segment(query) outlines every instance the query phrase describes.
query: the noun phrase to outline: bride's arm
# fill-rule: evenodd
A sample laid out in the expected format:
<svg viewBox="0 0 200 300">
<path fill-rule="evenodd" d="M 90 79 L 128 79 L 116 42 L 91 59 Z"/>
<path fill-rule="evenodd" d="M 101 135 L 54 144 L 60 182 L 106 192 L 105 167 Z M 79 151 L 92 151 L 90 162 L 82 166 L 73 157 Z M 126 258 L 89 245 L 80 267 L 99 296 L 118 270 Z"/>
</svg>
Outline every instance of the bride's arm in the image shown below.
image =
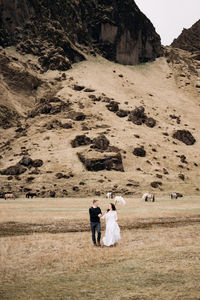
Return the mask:
<svg viewBox="0 0 200 300">
<path fill-rule="evenodd" d="M 101 219 L 105 219 L 106 215 L 106 211 L 101 217 Z"/>
<path fill-rule="evenodd" d="M 115 221 L 117 221 L 118 220 L 117 211 L 115 214 Z"/>
</svg>

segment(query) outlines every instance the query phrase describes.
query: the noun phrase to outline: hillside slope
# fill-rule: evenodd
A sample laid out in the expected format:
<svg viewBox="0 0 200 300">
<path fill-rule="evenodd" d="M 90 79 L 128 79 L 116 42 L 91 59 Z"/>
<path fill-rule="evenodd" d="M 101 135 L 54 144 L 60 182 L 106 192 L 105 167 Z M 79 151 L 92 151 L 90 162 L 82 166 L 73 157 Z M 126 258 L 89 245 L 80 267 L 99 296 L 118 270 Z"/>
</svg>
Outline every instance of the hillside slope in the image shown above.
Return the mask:
<svg viewBox="0 0 200 300">
<path fill-rule="evenodd" d="M 37 78 L 37 88 L 33 88 L 31 93 L 17 93 L 16 98 L 13 92 L 13 87 L 8 83 L 6 89 L 15 107 L 19 103 L 28 103 L 26 110 L 24 105 L 25 116 L 18 119 L 19 124 L 15 124 L 6 129 L 0 128 L 0 142 L 1 152 L 0 167 L 1 191 L 13 190 L 18 196 L 30 190 L 44 196 L 100 195 L 109 190 L 128 195 L 148 190 L 164 192 L 175 191 L 187 193 L 198 193 L 199 183 L 200 126 L 199 121 L 200 108 L 198 83 L 199 75 L 199 63 L 188 56 L 188 52 L 166 48 L 166 58 L 159 58 L 155 62 L 133 66 L 124 66 L 109 61 L 101 57 L 88 56 L 87 60 L 73 65 L 70 70 L 63 72 L 50 70 L 42 74 L 36 70 L 37 64 L 34 56 L 18 54 L 13 46 L 5 50 L 3 56 L 15 61 L 15 67 L 22 68 L 26 63 L 26 72 L 32 74 L 33 78 Z M 135 107 L 141 107 L 135 111 Z"/>
</svg>

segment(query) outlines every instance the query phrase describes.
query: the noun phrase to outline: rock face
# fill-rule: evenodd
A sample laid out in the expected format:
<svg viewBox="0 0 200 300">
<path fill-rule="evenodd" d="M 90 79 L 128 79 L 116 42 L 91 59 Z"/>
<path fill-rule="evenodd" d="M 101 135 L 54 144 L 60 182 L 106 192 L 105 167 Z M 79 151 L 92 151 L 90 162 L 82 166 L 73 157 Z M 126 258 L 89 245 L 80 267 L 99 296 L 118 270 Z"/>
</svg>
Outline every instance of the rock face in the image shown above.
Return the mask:
<svg viewBox="0 0 200 300">
<path fill-rule="evenodd" d="M 187 29 L 184 29 L 179 37 L 173 41 L 172 46 L 178 48 L 191 52 L 195 52 L 198 51 L 200 52 L 200 20 L 199 19 L 191 28 Z M 200 59 L 200 53 L 199 54 L 199 61 Z"/>
<path fill-rule="evenodd" d="M 39 61 L 44 70 L 53 69 L 66 70 L 70 68 L 72 63 L 83 60 L 84 56 L 83 50 L 86 49 L 92 53 L 98 52 L 108 59 L 124 64 L 128 64 L 132 65 L 143 62 L 151 61 L 162 54 L 160 38 L 156 32 L 151 22 L 139 9 L 133 0 L 109 0 L 105 1 L 93 0 L 52 1 L 40 0 L 18 0 L 12 1 L 0 0 L 0 45 L 4 47 L 11 45 L 17 45 L 17 49 L 23 53 L 30 53 L 40 56 Z"/>
</svg>

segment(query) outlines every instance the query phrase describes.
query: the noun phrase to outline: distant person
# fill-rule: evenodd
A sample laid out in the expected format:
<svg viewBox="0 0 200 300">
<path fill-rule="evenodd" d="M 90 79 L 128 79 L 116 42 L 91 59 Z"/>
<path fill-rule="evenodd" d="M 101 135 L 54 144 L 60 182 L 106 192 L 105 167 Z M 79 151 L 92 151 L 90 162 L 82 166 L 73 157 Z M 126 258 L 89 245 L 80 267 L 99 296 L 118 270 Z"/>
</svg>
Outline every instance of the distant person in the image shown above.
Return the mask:
<svg viewBox="0 0 200 300">
<path fill-rule="evenodd" d="M 101 238 L 101 229 L 100 218 L 102 215 L 101 209 L 100 209 L 98 200 L 93 200 L 93 206 L 89 209 L 90 221 L 91 228 L 92 234 L 92 239 L 94 246 L 101 246 L 100 242 Z M 97 232 L 97 241 L 96 238 L 96 230 Z"/>
<path fill-rule="evenodd" d="M 103 238 L 103 244 L 108 247 L 116 245 L 120 238 L 120 229 L 117 222 L 118 218 L 117 215 L 116 208 L 115 204 L 111 203 L 110 202 L 107 212 L 100 218 L 106 220 L 106 230 L 105 235 Z"/>
</svg>

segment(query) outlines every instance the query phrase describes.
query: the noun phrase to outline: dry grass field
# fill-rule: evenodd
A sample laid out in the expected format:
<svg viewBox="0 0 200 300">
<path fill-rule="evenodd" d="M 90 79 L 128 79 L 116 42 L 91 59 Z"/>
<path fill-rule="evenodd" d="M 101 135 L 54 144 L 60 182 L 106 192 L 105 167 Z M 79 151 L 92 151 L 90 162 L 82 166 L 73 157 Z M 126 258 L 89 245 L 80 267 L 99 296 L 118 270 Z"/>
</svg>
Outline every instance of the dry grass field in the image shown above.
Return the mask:
<svg viewBox="0 0 200 300">
<path fill-rule="evenodd" d="M 92 199 L 41 199 L 29 200 L 21 199 L 5 201 L 0 199 L 0 299 L 22 300 L 55 299 L 71 300 L 82 299 L 143 300 L 159 299 L 174 300 L 200 300 L 200 199 L 195 196 L 170 201 L 168 197 L 160 197 L 156 203 L 144 203 L 139 199 L 128 199 L 127 206 L 118 208 L 119 222 L 123 236 L 118 246 L 113 248 L 96 248 L 92 246 L 88 223 L 88 208 Z M 102 210 L 106 209 L 107 201 L 100 198 Z"/>
</svg>

